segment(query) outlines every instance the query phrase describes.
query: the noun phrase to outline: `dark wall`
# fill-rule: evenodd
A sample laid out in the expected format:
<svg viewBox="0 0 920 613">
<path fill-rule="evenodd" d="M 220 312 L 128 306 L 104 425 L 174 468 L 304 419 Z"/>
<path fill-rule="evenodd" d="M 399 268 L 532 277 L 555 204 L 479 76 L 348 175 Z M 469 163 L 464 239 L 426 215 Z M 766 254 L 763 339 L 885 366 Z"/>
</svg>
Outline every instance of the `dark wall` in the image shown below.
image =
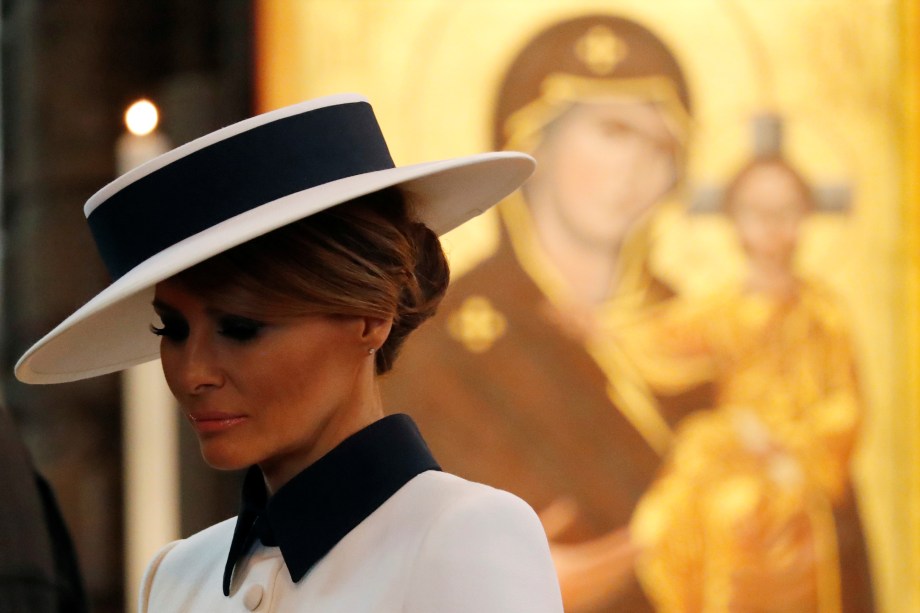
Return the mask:
<svg viewBox="0 0 920 613">
<path fill-rule="evenodd" d="M 4 402 L 12 412 L 40 470 L 51 480 L 73 536 L 95 611 L 122 611 L 121 428 L 118 377 L 110 376 L 79 383 L 50 386 L 25 386 L 12 379 L 12 366 L 24 350 L 107 284 L 108 278 L 96 254 L 82 214 L 82 203 L 115 175 L 114 148 L 125 106 L 140 96 L 152 97 L 161 107 L 163 130 L 176 145 L 251 114 L 251 1 L 243 0 L 9 0 L 2 2 L 2 95 L 3 173 L 2 296 L 0 300 L 0 348 Z M 201 467 L 195 448 L 183 442 L 183 489 L 195 493 L 194 504 L 184 505 L 183 530 L 188 533 L 227 514 L 233 477 L 218 479 Z"/>
</svg>

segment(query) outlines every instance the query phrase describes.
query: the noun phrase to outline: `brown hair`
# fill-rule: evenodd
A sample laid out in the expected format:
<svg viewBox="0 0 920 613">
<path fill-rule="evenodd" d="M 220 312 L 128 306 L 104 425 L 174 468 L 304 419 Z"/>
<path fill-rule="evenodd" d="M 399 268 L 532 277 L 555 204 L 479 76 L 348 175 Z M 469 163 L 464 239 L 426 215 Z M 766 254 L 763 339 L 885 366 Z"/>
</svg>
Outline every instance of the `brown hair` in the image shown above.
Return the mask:
<svg viewBox="0 0 920 613">
<path fill-rule="evenodd" d="M 375 356 L 376 373 L 382 374 L 390 370 L 402 344 L 409 333 L 434 314 L 449 282 L 449 269 L 438 236 L 425 225 L 414 220 L 404 195 L 397 188 L 388 188 L 333 207 L 288 225 L 229 250 L 176 275 L 175 279 L 203 298 L 217 303 L 232 312 L 249 317 L 287 317 L 315 314 L 393 318 L 391 333 Z"/>
</svg>

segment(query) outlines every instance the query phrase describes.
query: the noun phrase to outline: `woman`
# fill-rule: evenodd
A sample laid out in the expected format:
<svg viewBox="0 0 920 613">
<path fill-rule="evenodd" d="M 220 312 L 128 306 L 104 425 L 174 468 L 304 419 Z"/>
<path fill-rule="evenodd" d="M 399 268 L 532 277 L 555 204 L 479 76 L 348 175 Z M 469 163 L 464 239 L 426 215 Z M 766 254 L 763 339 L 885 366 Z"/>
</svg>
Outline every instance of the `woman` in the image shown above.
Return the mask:
<svg viewBox="0 0 920 613">
<path fill-rule="evenodd" d="M 140 611 L 561 611 L 561 603 L 545 536 L 533 511 L 511 495 L 440 472 L 413 423 L 403 414 L 384 418 L 375 378 L 389 369 L 406 335 L 433 313 L 447 285 L 448 271 L 437 236 L 475 215 L 517 187 L 533 169 L 532 160 L 520 154 L 494 154 L 395 168 L 366 99 L 344 95 L 315 100 L 253 118 L 189 143 L 116 180 L 92 197 L 85 208 L 97 245 L 116 281 L 28 351 L 17 366 L 17 377 L 26 382 L 47 383 L 91 377 L 161 356 L 167 381 L 199 438 L 204 459 L 219 469 L 248 468 L 239 516 L 163 548 L 149 565 L 140 594 Z"/>
</svg>

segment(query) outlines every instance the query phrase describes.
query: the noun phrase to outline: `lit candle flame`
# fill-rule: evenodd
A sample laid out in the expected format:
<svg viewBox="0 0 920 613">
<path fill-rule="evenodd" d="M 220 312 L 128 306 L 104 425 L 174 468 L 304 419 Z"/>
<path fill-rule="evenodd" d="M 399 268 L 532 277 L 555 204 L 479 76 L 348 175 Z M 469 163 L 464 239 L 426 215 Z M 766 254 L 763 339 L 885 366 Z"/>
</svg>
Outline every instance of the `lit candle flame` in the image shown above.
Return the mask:
<svg viewBox="0 0 920 613">
<path fill-rule="evenodd" d="M 124 115 L 125 124 L 128 130 L 133 134 L 139 136 L 144 136 L 156 129 L 158 122 L 158 109 L 150 100 L 142 99 L 135 102 L 129 106 Z"/>
</svg>

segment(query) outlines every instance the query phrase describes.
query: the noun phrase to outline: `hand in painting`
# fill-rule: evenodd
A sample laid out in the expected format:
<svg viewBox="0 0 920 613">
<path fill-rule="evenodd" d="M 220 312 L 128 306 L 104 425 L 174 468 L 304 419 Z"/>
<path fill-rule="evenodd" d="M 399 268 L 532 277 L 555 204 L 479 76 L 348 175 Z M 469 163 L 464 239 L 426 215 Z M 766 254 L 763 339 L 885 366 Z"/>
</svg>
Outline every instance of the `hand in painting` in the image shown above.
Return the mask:
<svg viewBox="0 0 920 613">
<path fill-rule="evenodd" d="M 568 499 L 558 499 L 540 512 L 540 517 L 549 539 L 552 556 L 558 574 L 565 610 L 569 613 L 577 613 L 591 610 L 610 601 L 632 577 L 637 548 L 630 538 L 628 528 L 617 529 L 592 540 L 573 543 L 559 542 L 559 538 L 575 521 L 579 511 L 576 503 Z"/>
<path fill-rule="evenodd" d="M 748 553 L 730 576 L 729 612 L 734 613 L 792 613 L 818 610 L 818 556 L 813 526 L 805 511 L 785 519 L 782 523 L 770 525 L 755 518 L 735 533 L 742 539 L 739 543 Z"/>
</svg>

